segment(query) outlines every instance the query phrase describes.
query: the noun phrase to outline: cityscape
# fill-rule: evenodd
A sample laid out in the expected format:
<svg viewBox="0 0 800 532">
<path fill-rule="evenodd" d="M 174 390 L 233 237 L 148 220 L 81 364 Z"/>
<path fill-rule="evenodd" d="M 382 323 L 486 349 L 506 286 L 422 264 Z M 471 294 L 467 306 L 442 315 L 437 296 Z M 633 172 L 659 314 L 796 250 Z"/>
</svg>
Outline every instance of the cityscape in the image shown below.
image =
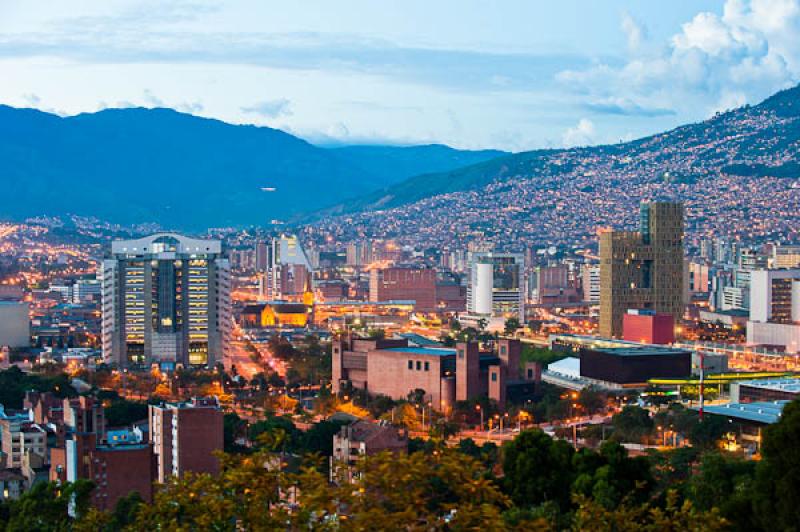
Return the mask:
<svg viewBox="0 0 800 532">
<path fill-rule="evenodd" d="M 487 26 L 520 29 L 510 5 L 493 8 L 465 2 L 461 14 L 411 2 L 402 9 L 359 2 L 298 7 L 252 4 L 245 13 L 230 5 L 80 5 L 73 14 L 18 4 L 0 7 L 0 64 L 14 79 L 0 96 L 0 531 L 345 530 L 796 530 L 800 521 L 800 41 L 800 3 L 758 0 L 709 2 L 707 7 L 646 5 L 632 0 L 602 8 L 577 1 L 558 6 L 515 6 L 548 22 L 536 53 L 520 51 L 533 42 Z M 594 15 L 597 55 L 567 54 L 556 26 L 584 44 L 564 20 L 583 26 Z M 89 82 L 130 74 L 130 88 L 146 83 L 135 97 L 111 81 L 81 92 L 55 65 L 70 65 Z M 267 69 L 288 97 L 253 102 L 243 89 Z M 547 136 L 574 107 L 586 115 L 557 141 Z M 521 95 L 531 64 L 542 78 L 540 93 Z M 528 96 L 539 101 L 527 122 L 516 116 Z M 37 82 L 33 70 L 64 83 L 58 92 Z M 322 126 L 351 111 L 351 128 Z M 343 84 L 355 93 L 345 101 L 331 100 Z M 300 105 L 314 93 L 313 120 Z M 369 26 L 385 40 L 351 29 Z M 470 47 L 459 43 L 468 28 Z M 491 75 L 488 89 L 476 80 Z"/>
</svg>

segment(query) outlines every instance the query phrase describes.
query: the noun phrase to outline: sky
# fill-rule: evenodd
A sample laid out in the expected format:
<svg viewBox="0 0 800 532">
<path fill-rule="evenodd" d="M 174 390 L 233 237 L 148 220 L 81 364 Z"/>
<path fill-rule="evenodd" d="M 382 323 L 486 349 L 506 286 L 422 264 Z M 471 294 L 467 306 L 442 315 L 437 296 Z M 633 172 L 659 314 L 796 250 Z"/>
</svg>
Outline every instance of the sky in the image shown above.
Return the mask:
<svg viewBox="0 0 800 532">
<path fill-rule="evenodd" d="M 800 0 L 674 0 L 669 2 L 610 0 L 499 0 L 495 2 L 464 0 L 341 0 L 194 2 L 99 0 L 51 2 L 0 0 L 0 103 L 69 115 L 112 107 L 165 107 L 229 122 L 276 127 L 321 145 L 442 143 L 465 149 L 495 148 L 513 151 L 625 141 L 712 116 L 716 112 L 758 101 L 800 81 Z"/>
</svg>

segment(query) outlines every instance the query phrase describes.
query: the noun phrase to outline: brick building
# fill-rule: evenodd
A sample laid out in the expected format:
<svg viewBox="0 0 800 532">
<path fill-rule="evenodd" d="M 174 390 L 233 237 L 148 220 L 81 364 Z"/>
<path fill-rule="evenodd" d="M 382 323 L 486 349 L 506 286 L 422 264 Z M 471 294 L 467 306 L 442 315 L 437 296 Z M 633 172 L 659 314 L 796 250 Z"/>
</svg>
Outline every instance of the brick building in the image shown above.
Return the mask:
<svg viewBox="0 0 800 532">
<path fill-rule="evenodd" d="M 435 270 L 409 267 L 391 267 L 393 268 L 375 269 L 370 272 L 370 302 L 387 301 L 415 300 L 414 310 L 424 312 L 433 312 L 437 310 L 436 291 L 437 274 Z"/>
<path fill-rule="evenodd" d="M 450 408 L 458 401 L 486 395 L 497 401 L 502 409 L 509 392 L 516 395 L 531 393 L 535 379 L 539 374 L 533 364 L 526 365 L 525 374 L 521 374 L 520 359 L 521 345 L 518 340 L 499 339 L 493 352 L 480 352 L 477 343 L 459 344 L 454 348 L 432 347 L 409 347 L 407 339 L 394 339 L 372 340 L 347 338 L 334 342 L 332 361 L 332 378 L 334 394 L 349 386 L 365 390 L 372 395 L 385 395 L 394 399 L 406 398 L 411 392 L 420 389 L 425 392 L 425 399 L 436 409 Z"/>
<path fill-rule="evenodd" d="M 186 472 L 217 474 L 219 470 L 219 462 L 214 452 L 223 450 L 223 414 L 215 398 L 194 398 L 189 402 L 149 406 L 149 439 L 152 443 L 157 465 L 157 482 L 166 482 L 170 476 L 181 476 Z"/>
</svg>

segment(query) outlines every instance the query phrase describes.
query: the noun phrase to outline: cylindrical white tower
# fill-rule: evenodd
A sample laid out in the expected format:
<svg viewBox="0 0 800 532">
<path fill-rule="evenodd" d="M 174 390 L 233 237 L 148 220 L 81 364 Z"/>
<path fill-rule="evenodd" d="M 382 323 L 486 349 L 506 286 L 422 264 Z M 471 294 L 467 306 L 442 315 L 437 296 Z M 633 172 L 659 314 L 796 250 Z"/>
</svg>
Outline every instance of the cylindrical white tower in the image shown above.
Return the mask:
<svg viewBox="0 0 800 532">
<path fill-rule="evenodd" d="M 473 287 L 474 311 L 479 314 L 491 314 L 493 307 L 493 263 L 481 263 L 474 264 L 476 269 L 475 284 Z"/>
</svg>

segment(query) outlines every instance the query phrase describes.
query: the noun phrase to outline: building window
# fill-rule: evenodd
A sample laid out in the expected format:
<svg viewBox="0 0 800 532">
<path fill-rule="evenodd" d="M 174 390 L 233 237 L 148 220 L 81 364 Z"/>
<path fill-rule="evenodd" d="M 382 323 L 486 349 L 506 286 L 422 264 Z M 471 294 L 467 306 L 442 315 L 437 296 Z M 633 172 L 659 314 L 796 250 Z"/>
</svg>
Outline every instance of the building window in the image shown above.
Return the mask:
<svg viewBox="0 0 800 532">
<path fill-rule="evenodd" d="M 492 373 L 491 378 L 493 382 L 496 382 L 497 380 L 497 373 Z"/>
<path fill-rule="evenodd" d="M 463 349 L 458 349 L 458 358 L 464 359 L 464 353 Z"/>
<path fill-rule="evenodd" d="M 416 361 L 416 368 L 419 372 L 421 369 L 421 363 L 420 361 Z"/>
<path fill-rule="evenodd" d="M 527 369 L 528 379 L 532 379 L 533 377 L 533 370 L 531 369 Z"/>
<path fill-rule="evenodd" d="M 500 348 L 500 355 L 504 355 L 503 356 L 507 354 L 507 350 L 505 345 L 501 345 Z"/>
<path fill-rule="evenodd" d="M 429 371 L 429 362 L 426 361 L 424 364 L 424 369 L 425 371 Z"/>
<path fill-rule="evenodd" d="M 408 368 L 409 370 L 413 370 L 413 362 L 414 361 L 410 360 L 408 362 Z"/>
</svg>

